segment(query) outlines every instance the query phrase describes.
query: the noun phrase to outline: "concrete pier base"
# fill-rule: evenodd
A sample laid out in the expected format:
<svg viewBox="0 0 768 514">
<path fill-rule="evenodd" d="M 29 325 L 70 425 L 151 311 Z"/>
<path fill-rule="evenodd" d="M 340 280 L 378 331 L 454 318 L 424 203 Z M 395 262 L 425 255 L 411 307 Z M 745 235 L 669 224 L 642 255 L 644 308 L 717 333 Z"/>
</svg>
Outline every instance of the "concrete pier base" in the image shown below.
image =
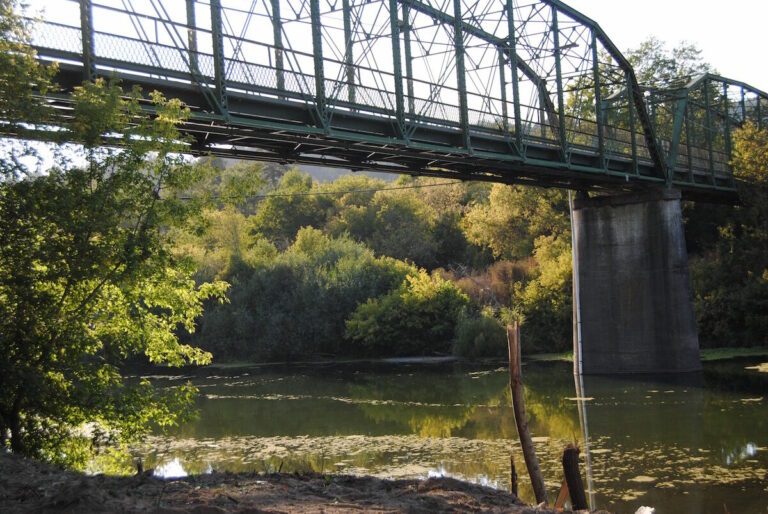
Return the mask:
<svg viewBox="0 0 768 514">
<path fill-rule="evenodd" d="M 666 190 L 657 192 L 592 198 L 575 198 L 573 206 L 574 254 L 574 372 L 586 374 L 684 372 L 701 370 L 698 338 L 683 227 L 679 192 Z"/>
</svg>

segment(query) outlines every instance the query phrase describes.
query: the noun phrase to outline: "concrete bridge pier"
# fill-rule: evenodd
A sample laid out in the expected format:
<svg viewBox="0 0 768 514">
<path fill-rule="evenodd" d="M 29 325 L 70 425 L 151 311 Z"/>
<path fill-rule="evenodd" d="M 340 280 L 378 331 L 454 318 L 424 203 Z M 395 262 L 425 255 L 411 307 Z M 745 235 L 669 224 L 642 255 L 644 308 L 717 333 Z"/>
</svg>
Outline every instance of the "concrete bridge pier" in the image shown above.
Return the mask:
<svg viewBox="0 0 768 514">
<path fill-rule="evenodd" d="M 574 371 L 585 374 L 686 372 L 701 370 L 698 337 L 682 219 L 680 192 L 672 190 L 657 191 L 590 198 L 583 196 L 574 198 L 572 212 L 574 251 Z"/>
</svg>

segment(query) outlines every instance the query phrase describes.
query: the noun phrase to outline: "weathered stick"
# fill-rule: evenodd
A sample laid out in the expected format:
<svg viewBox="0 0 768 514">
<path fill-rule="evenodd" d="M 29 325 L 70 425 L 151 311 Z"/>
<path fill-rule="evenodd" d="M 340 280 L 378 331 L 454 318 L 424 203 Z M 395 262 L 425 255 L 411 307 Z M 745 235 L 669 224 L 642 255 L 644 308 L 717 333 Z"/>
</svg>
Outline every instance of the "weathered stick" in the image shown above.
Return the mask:
<svg viewBox="0 0 768 514">
<path fill-rule="evenodd" d="M 561 484 L 561 487 L 559 492 L 553 509 L 557 512 L 562 512 L 566 501 L 569 495 L 569 492 L 567 482 L 564 478 Z"/>
<path fill-rule="evenodd" d="M 537 503 L 547 503 L 546 491 L 541 471 L 527 424 L 527 418 L 525 412 L 521 365 L 521 357 L 519 324 L 516 320 L 514 326 L 508 325 L 507 330 L 509 357 L 510 387 L 513 403 L 513 410 L 518 433 L 520 439 L 525 462 L 532 484 Z"/>
<path fill-rule="evenodd" d="M 571 444 L 569 444 L 564 451 L 562 459 L 563 469 L 571 500 L 571 507 L 573 511 L 589 509 L 582 480 L 579 469 L 579 448 Z"/>
<path fill-rule="evenodd" d="M 510 480 L 511 492 L 516 496 L 518 496 L 518 477 L 514 460 L 514 454 L 510 454 Z"/>
</svg>

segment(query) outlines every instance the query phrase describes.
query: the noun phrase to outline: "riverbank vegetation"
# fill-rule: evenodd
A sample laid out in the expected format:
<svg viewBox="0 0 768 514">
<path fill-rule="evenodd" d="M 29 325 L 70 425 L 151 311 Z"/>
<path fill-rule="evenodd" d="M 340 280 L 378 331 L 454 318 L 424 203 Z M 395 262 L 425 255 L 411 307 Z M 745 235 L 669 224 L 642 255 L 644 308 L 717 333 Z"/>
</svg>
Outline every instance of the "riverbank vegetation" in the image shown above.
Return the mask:
<svg viewBox="0 0 768 514">
<path fill-rule="evenodd" d="M 182 201 L 176 193 L 188 189 L 211 169 L 183 158 L 184 142 L 177 128 L 189 114 L 181 102 L 153 93 L 148 97 L 156 116 L 144 114 L 139 102 L 148 102 L 137 89 L 126 93 L 119 85 L 99 80 L 75 88 L 68 119 L 57 119 L 58 131 L 44 129 L 52 121 L 50 107 L 42 96 L 31 94 L 30 84 L 36 84 L 40 93 L 56 89 L 53 80 L 56 69 L 41 67 L 27 43 L 24 22 L 13 12 L 14 2 L 2 0 L 0 4 L 0 109 L 3 135 L 29 134 L 50 144 L 3 140 L 0 156 L 0 391 L 0 449 L 54 463 L 82 469 L 100 447 L 122 447 L 157 426 L 173 426 L 191 415 L 195 388 L 187 385 L 158 391 L 146 380 L 127 381 L 123 377 L 124 362 L 135 357 L 162 367 L 210 363 L 211 354 L 179 341 L 179 333 L 192 330 L 206 300 L 222 301 L 228 284 L 220 281 L 194 281 L 191 261 L 170 250 L 168 230 L 185 231 L 201 210 L 201 201 Z M 54 164 L 41 173 L 36 164 L 47 159 Z"/>
<path fill-rule="evenodd" d="M 228 166 L 221 160 L 184 156 L 188 143 L 178 129 L 190 113 L 180 101 L 99 80 L 77 87 L 68 119 L 56 119 L 57 130 L 50 130 L 52 112 L 43 95 L 55 89 L 56 67 L 41 67 L 29 46 L 25 21 L 13 14 L 16 1 L 0 0 L 0 136 L 47 140 L 48 146 L 4 140 L 0 157 L 0 401 L 0 449 L 80 468 L 103 443 L 125 444 L 157 426 L 172 426 L 190 414 L 194 388 L 185 385 L 157 392 L 148 382 L 123 379 L 126 361 L 176 367 L 220 361 L 454 355 L 472 358 L 503 358 L 506 354 L 504 325 L 515 319 L 522 321 L 526 353 L 559 353 L 571 349 L 571 238 L 567 192 L 553 190 L 403 177 L 391 182 L 356 174 L 320 184 L 298 169 L 255 163 Z M 741 206 L 686 206 L 687 233 L 701 338 L 704 346 L 768 346 L 768 195 L 764 164 L 768 158 L 768 132 L 746 125 L 734 136 L 734 162 L 741 184 Z"/>
</svg>

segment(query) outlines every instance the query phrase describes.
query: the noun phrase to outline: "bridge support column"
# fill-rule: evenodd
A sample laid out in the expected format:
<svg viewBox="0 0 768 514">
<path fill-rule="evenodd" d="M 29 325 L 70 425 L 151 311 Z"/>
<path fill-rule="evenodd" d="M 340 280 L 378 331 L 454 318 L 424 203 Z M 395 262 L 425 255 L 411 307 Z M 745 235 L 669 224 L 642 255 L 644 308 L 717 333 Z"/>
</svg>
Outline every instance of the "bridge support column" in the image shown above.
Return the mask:
<svg viewBox="0 0 768 514">
<path fill-rule="evenodd" d="M 574 372 L 588 374 L 674 372 L 701 370 L 699 347 L 683 226 L 679 191 L 659 191 L 657 192 L 593 198 L 582 197 L 574 200 L 572 215 L 574 235 Z"/>
</svg>

